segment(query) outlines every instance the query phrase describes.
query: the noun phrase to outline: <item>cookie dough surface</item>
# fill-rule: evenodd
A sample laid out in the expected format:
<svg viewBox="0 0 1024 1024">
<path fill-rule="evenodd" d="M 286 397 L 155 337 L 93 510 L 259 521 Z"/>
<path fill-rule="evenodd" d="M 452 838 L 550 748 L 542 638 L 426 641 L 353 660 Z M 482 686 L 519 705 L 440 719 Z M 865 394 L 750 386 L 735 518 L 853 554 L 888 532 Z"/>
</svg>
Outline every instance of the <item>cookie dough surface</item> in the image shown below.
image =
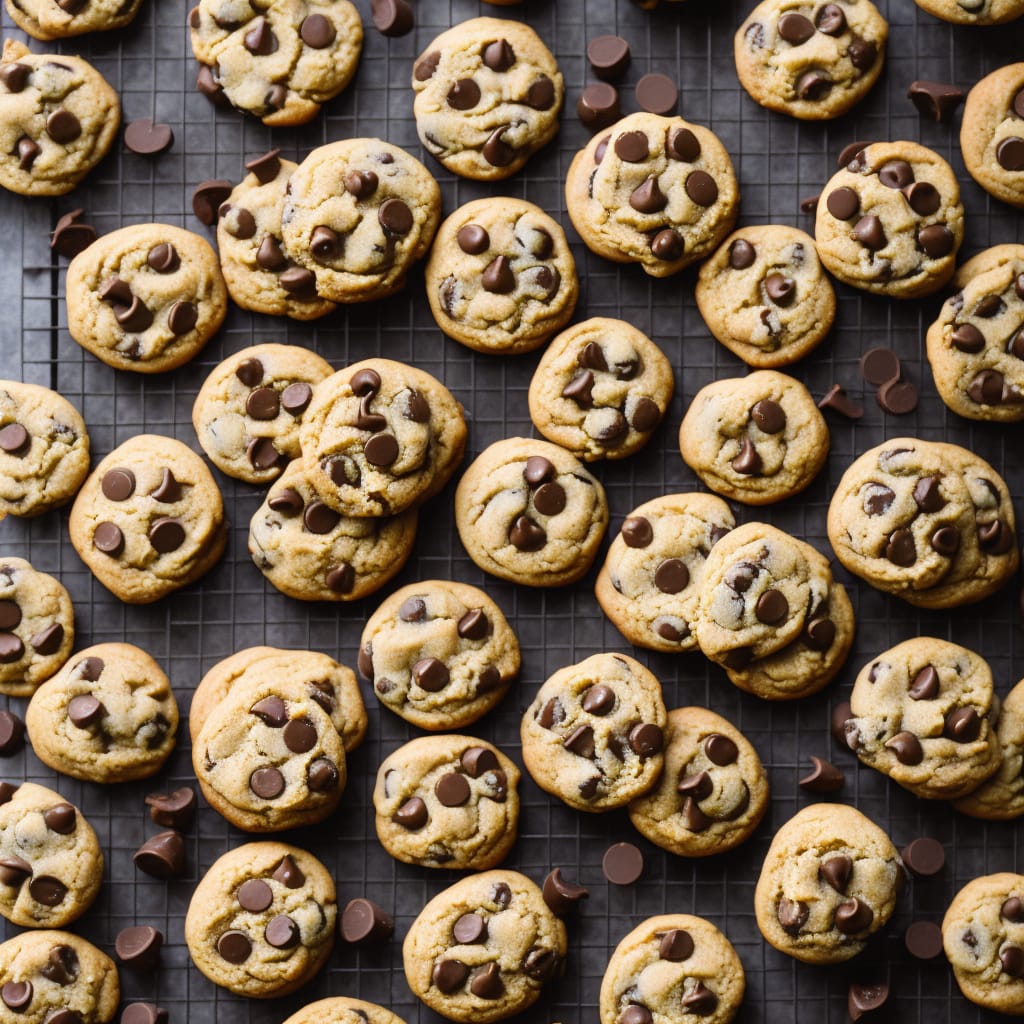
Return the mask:
<svg viewBox="0 0 1024 1024">
<path fill-rule="evenodd" d="M 921 9 L 932 15 L 945 21 L 957 24 L 980 25 L 989 25 L 1002 24 L 1020 17 L 1024 12 L 1024 5 L 1018 0 L 915 0 Z"/>
<path fill-rule="evenodd" d="M 57 0 L 6 0 L 5 5 L 11 20 L 35 39 L 46 41 L 70 37 L 89 32 L 110 30 L 124 27 L 134 19 L 141 4 L 141 0 L 87 0 L 83 3 L 61 3 Z"/>
<path fill-rule="evenodd" d="M 344 997 L 333 997 L 309 1004 L 287 1019 L 283 1024 L 406 1024 L 406 1022 L 384 1007 L 361 1000 Z"/>
</svg>

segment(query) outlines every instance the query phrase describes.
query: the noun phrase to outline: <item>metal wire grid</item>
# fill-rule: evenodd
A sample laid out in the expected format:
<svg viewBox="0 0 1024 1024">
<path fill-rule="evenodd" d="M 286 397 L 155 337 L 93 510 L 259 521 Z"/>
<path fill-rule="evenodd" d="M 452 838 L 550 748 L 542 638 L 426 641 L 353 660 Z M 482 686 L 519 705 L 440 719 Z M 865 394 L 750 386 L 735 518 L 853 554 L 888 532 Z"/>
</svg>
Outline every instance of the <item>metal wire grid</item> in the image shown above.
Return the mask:
<svg viewBox="0 0 1024 1024">
<path fill-rule="evenodd" d="M 741 223 L 782 222 L 811 227 L 797 205 L 830 177 L 838 150 L 851 139 L 916 138 L 950 158 L 965 190 L 968 255 L 992 243 L 1024 240 L 1019 217 L 981 192 L 964 173 L 953 128 L 922 122 L 903 94 L 914 77 L 968 83 L 1018 56 L 1019 29 L 966 30 L 936 22 L 906 0 L 880 4 L 891 25 L 888 68 L 868 99 L 836 124 L 799 123 L 758 109 L 736 84 L 730 38 L 751 4 L 692 2 L 648 15 L 626 0 L 539 0 L 508 13 L 471 0 L 419 0 L 415 35 L 388 41 L 369 28 L 355 83 L 309 126 L 270 132 L 253 119 L 214 110 L 193 88 L 195 68 L 186 39 L 186 0 L 153 0 L 128 30 L 69 41 L 56 49 L 85 54 L 120 91 L 126 121 L 147 116 L 172 124 L 176 145 L 155 161 L 117 148 L 74 194 L 49 203 L 0 196 L 6 242 L 23 258 L 0 266 L 2 372 L 57 388 L 82 410 L 98 457 L 140 431 L 171 434 L 196 447 L 189 412 L 207 372 L 228 353 L 264 340 L 310 346 L 338 366 L 375 354 L 413 362 L 442 379 L 467 408 L 472 455 L 504 436 L 532 434 L 525 395 L 537 356 L 498 359 L 477 355 L 441 337 L 426 308 L 421 273 L 391 302 L 350 308 L 311 326 L 231 310 L 223 330 L 191 365 L 155 379 L 116 373 L 81 351 L 67 334 L 62 275 L 45 237 L 60 214 L 81 205 L 100 231 L 155 219 L 204 232 L 190 213 L 191 190 L 202 178 L 240 178 L 244 159 L 278 145 L 294 159 L 328 139 L 378 134 L 419 154 L 407 81 L 412 60 L 436 33 L 470 16 L 512 14 L 533 24 L 556 52 L 569 89 L 561 137 L 514 179 L 496 187 L 455 179 L 431 161 L 449 211 L 473 197 L 522 195 L 558 216 L 569 232 L 582 281 L 578 316 L 620 315 L 651 334 L 677 369 L 677 398 L 649 448 L 624 463 L 596 466 L 612 506 L 612 535 L 632 507 L 659 494 L 698 487 L 679 458 L 675 434 L 687 402 L 709 380 L 744 373 L 740 362 L 711 339 L 692 301 L 693 271 L 658 283 L 589 255 L 569 227 L 561 188 L 569 159 L 587 137 L 570 112 L 588 73 L 583 55 L 588 38 L 612 30 L 629 38 L 635 61 L 622 91 L 624 111 L 635 109 L 631 86 L 644 71 L 663 71 L 678 80 L 682 115 L 715 129 L 733 156 L 742 187 Z M 702 703 L 725 715 L 752 739 L 769 772 L 773 795 L 766 821 L 747 844 L 723 857 L 693 862 L 667 855 L 635 835 L 624 812 L 592 817 L 570 811 L 523 778 L 520 838 L 508 862 L 537 880 L 558 864 L 592 889 L 579 920 L 571 923 L 568 974 L 524 1020 L 594 1021 L 599 982 L 613 945 L 644 916 L 667 911 L 702 913 L 726 930 L 744 963 L 749 986 L 740 1022 L 842 1022 L 848 981 L 889 975 L 896 995 L 895 1020 L 933 1024 L 996 1020 L 961 999 L 945 962 L 918 964 L 904 950 L 901 932 L 912 919 L 938 920 L 954 891 L 977 873 L 1019 869 L 1016 825 L 981 825 L 916 799 L 835 749 L 828 733 L 829 707 L 847 693 L 859 666 L 890 644 L 920 633 L 952 638 L 986 655 L 1003 694 L 1021 673 L 1021 641 L 1010 591 L 955 615 L 916 611 L 851 580 L 840 568 L 857 610 L 859 634 L 847 667 L 828 692 L 794 704 L 770 706 L 737 691 L 698 654 L 675 657 L 634 651 L 663 681 L 669 706 Z M 109 950 L 119 929 L 133 923 L 154 923 L 167 937 L 159 973 L 147 978 L 122 970 L 125 1001 L 152 998 L 179 1020 L 276 1024 L 306 1002 L 331 994 L 357 995 L 391 1007 L 412 1024 L 441 1021 L 411 996 L 402 977 L 399 939 L 381 948 L 337 948 L 327 969 L 296 997 L 251 1004 L 215 988 L 190 967 L 181 929 L 191 890 L 213 859 L 248 838 L 204 806 L 189 837 L 189 874 L 178 883 L 159 883 L 135 871 L 130 856 L 153 828 L 141 801 L 147 791 L 188 783 L 192 779 L 187 731 L 157 782 L 102 787 L 55 776 L 27 750 L 3 765 L 4 776 L 50 784 L 80 806 L 96 827 L 108 861 L 100 900 L 73 929 Z M 0 545 L 63 579 L 75 602 L 79 644 L 127 639 L 151 652 L 170 674 L 184 713 L 196 681 L 217 660 L 252 643 L 321 649 L 353 665 L 362 624 L 377 598 L 339 608 L 293 602 L 266 585 L 246 555 L 247 525 L 261 494 L 217 473 L 231 524 L 228 554 L 200 583 L 147 608 L 122 606 L 92 579 L 66 541 L 66 513 L 0 525 Z M 899 845 L 925 833 L 945 842 L 950 863 L 939 880 L 912 882 L 886 932 L 853 964 L 825 971 L 794 963 L 762 943 L 752 916 L 753 885 L 773 831 L 810 799 L 796 787 L 811 752 L 834 757 L 849 777 L 842 795 L 887 829 Z M 826 471 L 802 497 L 770 509 L 737 509 L 739 520 L 766 519 L 829 552 L 824 526 L 828 496 L 851 458 L 885 438 L 908 434 L 959 441 L 993 462 L 1020 494 L 1024 464 L 1007 428 L 967 423 L 948 412 L 935 393 L 923 353 L 924 332 L 939 302 L 890 303 L 840 287 L 837 328 L 813 355 L 791 370 L 819 396 L 835 381 L 860 394 L 859 355 L 877 343 L 894 346 L 923 395 L 916 414 L 887 419 L 865 392 L 866 417 L 854 424 L 829 415 L 833 446 Z M 592 599 L 593 573 L 573 589 L 539 593 L 488 579 L 468 560 L 451 527 L 452 487 L 431 503 L 411 561 L 392 586 L 427 578 L 456 578 L 484 586 L 507 612 L 524 648 L 522 679 L 504 703 L 471 730 L 519 758 L 518 720 L 540 682 L 558 667 L 602 650 L 629 650 Z M 377 763 L 416 731 L 380 709 L 367 687 L 370 738 L 353 757 L 342 811 L 322 826 L 285 837 L 321 856 L 339 882 L 339 902 L 364 894 L 396 910 L 399 938 L 428 898 L 457 876 L 396 864 L 375 842 L 370 794 Z M 641 882 L 624 890 L 604 883 L 599 862 L 608 842 L 632 840 L 643 849 L 647 865 Z"/>
</svg>

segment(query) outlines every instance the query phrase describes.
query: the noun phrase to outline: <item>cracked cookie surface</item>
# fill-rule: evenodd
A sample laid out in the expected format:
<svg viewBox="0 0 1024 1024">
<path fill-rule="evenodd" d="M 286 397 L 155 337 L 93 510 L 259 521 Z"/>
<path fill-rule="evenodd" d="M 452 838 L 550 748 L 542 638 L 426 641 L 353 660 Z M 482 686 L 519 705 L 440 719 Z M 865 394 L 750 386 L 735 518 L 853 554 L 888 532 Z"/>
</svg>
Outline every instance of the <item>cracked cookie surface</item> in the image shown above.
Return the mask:
<svg viewBox="0 0 1024 1024">
<path fill-rule="evenodd" d="M 406 1024 L 406 1022 L 386 1008 L 362 1000 L 345 997 L 332 997 L 308 1004 L 286 1020 L 283 1024 Z"/>
<path fill-rule="evenodd" d="M 45 41 L 66 38 L 94 31 L 105 31 L 124 27 L 134 20 L 142 0 L 86 0 L 62 3 L 58 0 L 6 0 L 5 6 L 12 21 L 34 38 Z"/>
</svg>

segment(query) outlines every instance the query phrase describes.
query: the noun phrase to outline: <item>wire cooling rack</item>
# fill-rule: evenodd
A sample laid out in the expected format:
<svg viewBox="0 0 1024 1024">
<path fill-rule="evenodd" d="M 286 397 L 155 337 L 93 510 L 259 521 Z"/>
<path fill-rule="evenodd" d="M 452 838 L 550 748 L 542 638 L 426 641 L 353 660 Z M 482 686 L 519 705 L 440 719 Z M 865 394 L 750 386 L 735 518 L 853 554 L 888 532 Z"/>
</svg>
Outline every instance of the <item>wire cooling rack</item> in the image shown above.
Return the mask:
<svg viewBox="0 0 1024 1024">
<path fill-rule="evenodd" d="M 646 14 L 628 0 L 532 0 L 508 10 L 468 0 L 417 0 L 415 34 L 387 41 L 369 25 L 368 0 L 357 0 L 368 28 L 363 58 L 353 84 L 307 127 L 270 131 L 253 118 L 215 109 L 193 89 L 195 67 L 186 37 L 187 0 L 146 0 L 136 23 L 123 31 L 74 39 L 52 48 L 88 57 L 121 93 L 126 121 L 148 116 L 173 126 L 175 146 L 157 159 L 132 154 L 119 145 L 73 194 L 50 202 L 0 195 L 6 258 L 0 262 L 1 373 L 57 388 L 83 411 L 97 459 L 137 432 L 169 433 L 196 448 L 189 411 L 202 379 L 224 356 L 254 342 L 285 341 L 312 347 L 338 367 L 375 354 L 412 362 L 442 379 L 467 408 L 471 457 L 496 439 L 532 432 L 525 393 L 539 355 L 511 358 L 480 356 L 443 337 L 430 317 L 419 272 L 393 301 L 344 309 L 312 326 L 230 310 L 223 330 L 189 366 L 153 378 L 116 372 L 83 352 L 67 335 L 63 269 L 48 249 L 48 234 L 61 214 L 80 206 L 100 232 L 154 219 L 206 232 L 191 214 L 191 189 L 206 178 L 241 179 L 243 161 L 276 145 L 293 160 L 324 141 L 377 134 L 419 155 L 409 83 L 412 60 L 438 32 L 468 17 L 508 14 L 530 22 L 553 48 L 567 80 L 567 108 L 560 137 L 513 179 L 493 186 L 457 179 L 425 157 L 442 186 L 446 211 L 477 197 L 506 194 L 528 198 L 560 218 L 572 242 L 582 284 L 577 316 L 622 316 L 654 337 L 675 367 L 678 397 L 647 449 L 627 461 L 594 468 L 607 487 L 614 531 L 633 507 L 657 495 L 699 486 L 679 457 L 675 434 L 688 400 L 709 380 L 745 373 L 741 363 L 711 339 L 693 303 L 694 270 L 660 282 L 594 257 L 579 243 L 564 212 L 563 181 L 570 159 L 587 138 L 571 110 L 587 76 L 586 41 L 616 31 L 631 42 L 634 63 L 622 89 L 624 111 L 634 110 L 633 85 L 646 70 L 666 73 L 680 84 L 679 112 L 716 130 L 733 157 L 743 191 L 740 224 L 780 222 L 811 229 L 798 203 L 829 179 L 841 146 L 855 139 L 917 139 L 951 160 L 961 182 L 967 214 L 966 256 L 991 244 L 1024 240 L 1021 215 L 984 195 L 964 172 L 954 127 L 923 121 L 905 96 L 910 81 L 926 77 L 966 85 L 1019 56 L 1021 28 L 969 29 L 938 22 L 906 0 L 879 0 L 892 28 L 886 70 L 868 99 L 832 124 L 803 123 L 759 109 L 737 86 L 731 36 L 753 2 L 693 0 Z M 635 652 L 663 681 L 668 707 L 704 703 L 733 721 L 754 743 L 771 777 L 771 810 L 750 842 L 722 857 L 690 862 L 663 852 L 634 833 L 624 811 L 593 817 L 570 811 L 523 778 L 520 837 L 507 863 L 539 881 L 556 864 L 591 888 L 579 918 L 571 923 L 568 972 L 523 1019 L 541 1024 L 595 1021 L 599 981 L 615 943 L 644 916 L 669 911 L 703 914 L 727 932 L 743 962 L 749 982 L 741 1022 L 845 1022 L 848 982 L 888 976 L 900 1024 L 947 1024 L 998 1020 L 962 999 L 944 960 L 919 964 L 904 949 L 902 933 L 911 920 L 939 920 L 954 891 L 978 873 L 1020 869 L 1018 825 L 979 823 L 912 797 L 834 746 L 828 727 L 830 706 L 847 695 L 858 667 L 889 645 L 922 633 L 955 640 L 985 655 L 1003 695 L 1024 672 L 1016 583 L 981 605 L 951 613 L 916 611 L 837 570 L 857 608 L 858 637 L 846 669 L 826 692 L 796 703 L 772 706 L 738 691 L 700 656 Z M 413 1024 L 441 1021 L 412 997 L 401 970 L 400 940 L 421 906 L 457 876 L 395 863 L 376 844 L 370 799 L 376 766 L 387 753 L 416 733 L 364 690 L 370 717 L 369 739 L 353 757 L 342 810 L 322 825 L 285 836 L 321 857 L 339 881 L 339 902 L 366 895 L 397 913 L 395 941 L 363 950 L 339 943 L 326 969 L 295 997 L 250 1003 L 217 989 L 189 965 L 182 922 L 194 884 L 221 853 L 248 839 L 204 805 L 188 838 L 188 875 L 162 883 L 135 871 L 130 855 L 153 832 L 142 796 L 192 782 L 187 729 L 167 767 L 153 782 L 104 787 L 55 776 L 27 750 L 0 764 L 0 776 L 50 785 L 80 806 L 96 827 L 108 861 L 100 900 L 73 928 L 109 951 L 120 928 L 150 922 L 167 935 L 160 970 L 151 976 L 121 971 L 125 1001 L 149 999 L 169 1009 L 172 1021 L 277 1024 L 307 1001 L 342 993 L 381 1002 Z M 150 607 L 124 607 L 93 580 L 67 542 L 66 510 L 27 523 L 9 518 L 0 525 L 0 548 L 62 578 L 75 603 L 79 645 L 126 639 L 150 651 L 168 671 L 184 713 L 197 680 L 218 660 L 250 644 L 318 648 L 353 666 L 362 625 L 381 596 L 341 607 L 298 603 L 275 592 L 248 561 L 246 528 L 262 494 L 216 472 L 232 527 L 226 557 L 200 582 Z M 771 836 L 809 797 L 796 786 L 811 753 L 833 758 L 848 774 L 840 799 L 855 804 L 902 845 L 921 834 L 943 841 L 949 861 L 941 877 L 910 883 L 890 924 L 863 957 L 833 970 L 800 965 L 762 943 L 753 918 L 753 887 Z M 740 522 L 763 518 L 830 552 L 824 532 L 827 501 L 845 465 L 884 438 L 907 434 L 962 443 L 1000 467 L 1018 498 L 1024 489 L 1020 427 L 970 423 L 949 413 L 936 394 L 923 353 L 924 334 L 941 300 L 894 303 L 839 287 L 838 326 L 815 353 L 790 370 L 819 397 L 836 381 L 860 398 L 859 356 L 878 344 L 895 347 L 923 397 L 914 414 L 886 417 L 865 391 L 865 418 L 855 423 L 828 413 L 833 443 L 827 467 L 806 494 L 770 509 L 737 509 Z M 519 760 L 519 718 L 539 685 L 553 670 L 602 650 L 630 650 L 592 598 L 594 571 L 572 588 L 537 592 L 488 579 L 467 559 L 453 528 L 451 487 L 430 503 L 411 561 L 389 589 L 424 578 L 453 578 L 484 586 L 508 614 L 524 647 L 521 679 L 502 704 L 472 729 Z M 599 865 L 607 844 L 635 841 L 647 859 L 642 880 L 627 889 L 606 884 Z"/>
</svg>

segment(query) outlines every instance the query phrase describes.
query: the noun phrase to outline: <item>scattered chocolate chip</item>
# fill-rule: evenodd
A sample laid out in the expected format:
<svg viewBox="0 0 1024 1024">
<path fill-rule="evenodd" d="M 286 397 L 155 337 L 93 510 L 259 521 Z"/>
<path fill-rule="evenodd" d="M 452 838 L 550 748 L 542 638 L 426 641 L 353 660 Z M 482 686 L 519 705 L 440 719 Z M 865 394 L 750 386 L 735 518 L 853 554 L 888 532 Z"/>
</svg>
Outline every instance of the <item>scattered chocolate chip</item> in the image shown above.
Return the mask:
<svg viewBox="0 0 1024 1024">
<path fill-rule="evenodd" d="M 115 940 L 115 952 L 121 962 L 137 970 L 147 972 L 154 970 L 159 962 L 161 948 L 164 942 L 164 937 L 160 931 L 149 925 L 127 927 L 118 933 Z"/>
<path fill-rule="evenodd" d="M 409 33 L 413 29 L 415 21 L 412 6 L 405 0 L 371 0 L 371 15 L 374 25 L 380 33 L 388 37 L 399 37 Z M 421 64 L 425 63 L 435 54 L 430 54 Z M 435 61 L 433 70 L 437 70 Z M 441 58 L 439 53 L 436 58 Z"/>
<path fill-rule="evenodd" d="M 393 936 L 395 925 L 394 918 L 375 902 L 367 898 L 356 898 L 349 902 L 342 913 L 340 927 L 343 938 L 349 943 L 359 944 L 385 941 Z"/>
<path fill-rule="evenodd" d="M 173 145 L 174 137 L 173 132 L 169 125 L 162 123 L 155 123 L 150 119 L 141 119 L 128 123 L 124 132 L 124 141 L 127 148 L 138 155 L 156 155 L 168 149 Z"/>
<path fill-rule="evenodd" d="M 137 868 L 157 879 L 171 879 L 183 876 L 186 868 L 185 849 L 183 838 L 180 833 L 174 830 L 168 830 L 150 838 L 133 854 L 133 860 Z"/>
<path fill-rule="evenodd" d="M 847 395 L 844 388 L 838 384 L 833 384 L 827 393 L 818 403 L 818 409 L 831 409 L 850 419 L 860 419 L 864 413 L 863 407 L 852 401 Z"/>
<path fill-rule="evenodd" d="M 621 117 L 619 93 L 615 87 L 605 82 L 587 84 L 582 91 L 576 105 L 577 117 L 584 126 L 596 131 L 609 127 Z"/>
<path fill-rule="evenodd" d="M 192 200 L 192 207 L 195 215 L 205 226 L 211 226 L 217 222 L 219 208 L 228 198 L 233 190 L 232 182 L 222 179 L 202 181 L 194 190 Z"/>
<path fill-rule="evenodd" d="M 550 909 L 558 916 L 564 916 L 576 909 L 581 900 L 589 898 L 589 891 L 583 886 L 570 882 L 562 877 L 561 868 L 555 868 L 545 877 L 542 888 L 543 898 Z"/>
<path fill-rule="evenodd" d="M 902 415 L 912 412 L 917 406 L 919 398 L 917 387 L 908 379 L 896 379 L 882 385 L 877 392 L 877 400 L 880 407 L 889 414 Z"/>
<path fill-rule="evenodd" d="M 802 213 L 814 215 L 816 213 L 818 204 L 820 198 L 820 194 L 813 194 L 805 197 L 799 201 L 799 207 Z"/>
<path fill-rule="evenodd" d="M 642 852 L 635 845 L 625 842 L 613 844 L 605 853 L 602 862 L 602 870 L 607 880 L 616 885 L 630 885 L 637 881 L 643 872 L 644 862 Z"/>
<path fill-rule="evenodd" d="M 916 80 L 910 84 L 907 95 L 919 112 L 924 116 L 929 117 L 937 123 L 948 122 L 959 105 L 965 101 L 965 91 L 953 85 L 925 80 Z"/>
<path fill-rule="evenodd" d="M 907 949 L 914 958 L 921 960 L 931 960 L 942 954 L 943 950 L 942 932 L 939 926 L 933 922 L 923 921 L 918 921 L 911 924 L 907 929 L 904 935 L 904 941 Z"/>
<path fill-rule="evenodd" d="M 50 247 L 61 256 L 69 260 L 86 249 L 97 238 L 97 232 L 92 225 L 79 222 L 84 210 L 76 209 L 61 216 L 58 220 L 51 235 Z M 23 65 L 7 65 L 6 68 L 17 67 L 26 67 Z"/>
<path fill-rule="evenodd" d="M 935 839 L 928 837 L 919 837 L 906 846 L 901 852 L 902 859 L 907 868 L 915 875 L 921 877 L 930 877 L 939 873 L 945 865 L 945 854 L 943 845 Z"/>
<path fill-rule="evenodd" d="M 810 773 L 799 780 L 800 787 L 806 791 L 817 794 L 825 794 L 837 792 L 845 785 L 845 774 L 825 759 L 813 755 L 810 758 L 814 767 Z"/>
<path fill-rule="evenodd" d="M 19 751 L 24 745 L 25 725 L 21 718 L 12 712 L 4 710 L 0 712 L 0 757 L 11 756 Z"/>
<path fill-rule="evenodd" d="M 635 86 L 635 98 L 641 109 L 650 113 L 661 116 L 668 116 L 675 112 L 678 101 L 678 89 L 674 81 L 666 75 L 658 73 L 649 73 L 641 77 Z"/>
<path fill-rule="evenodd" d="M 586 53 L 588 61 L 599 79 L 612 81 L 621 78 L 629 68 L 631 60 L 630 46 L 626 40 L 616 35 L 603 35 L 594 38 L 588 43 Z"/>
<path fill-rule="evenodd" d="M 873 1014 L 883 1008 L 889 999 L 889 985 L 883 982 L 872 984 L 863 984 L 854 982 L 849 986 L 847 1004 L 849 1016 L 853 1024 L 858 1024 L 868 1015 Z"/>
</svg>

